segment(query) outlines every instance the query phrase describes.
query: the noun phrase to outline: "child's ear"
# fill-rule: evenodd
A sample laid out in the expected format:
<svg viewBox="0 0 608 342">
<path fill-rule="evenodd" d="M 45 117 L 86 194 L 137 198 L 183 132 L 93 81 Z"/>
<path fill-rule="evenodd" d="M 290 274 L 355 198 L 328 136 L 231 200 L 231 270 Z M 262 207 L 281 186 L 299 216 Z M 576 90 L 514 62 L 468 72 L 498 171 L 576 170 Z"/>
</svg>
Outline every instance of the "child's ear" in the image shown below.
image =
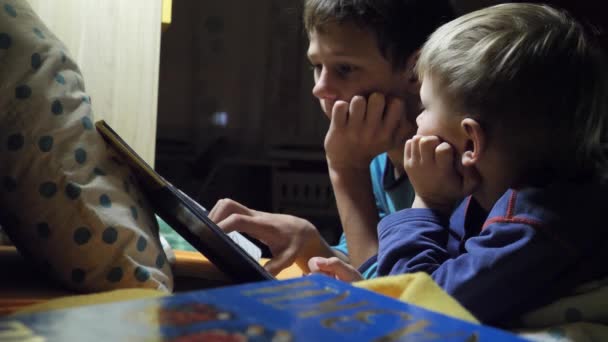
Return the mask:
<svg viewBox="0 0 608 342">
<path fill-rule="evenodd" d="M 486 147 L 485 133 L 477 121 L 471 118 L 466 118 L 461 121 L 461 126 L 465 136 L 464 148 L 461 161 L 463 166 L 474 166 L 478 161 L 482 153 Z"/>
</svg>

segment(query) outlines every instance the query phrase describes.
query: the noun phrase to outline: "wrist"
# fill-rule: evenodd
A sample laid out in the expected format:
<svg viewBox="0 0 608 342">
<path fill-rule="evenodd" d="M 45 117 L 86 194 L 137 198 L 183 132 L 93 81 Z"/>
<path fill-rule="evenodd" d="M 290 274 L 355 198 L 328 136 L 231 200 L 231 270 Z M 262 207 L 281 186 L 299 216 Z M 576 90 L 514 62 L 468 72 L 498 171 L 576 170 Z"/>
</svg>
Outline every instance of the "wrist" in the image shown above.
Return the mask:
<svg viewBox="0 0 608 342">
<path fill-rule="evenodd" d="M 297 256 L 295 262 L 300 268 L 306 272 L 309 272 L 308 263 L 310 258 L 318 256 L 328 258 L 334 256 L 333 250 L 331 248 L 323 238 L 311 222 L 306 221 L 306 225 L 302 232 L 301 236 L 305 242 Z"/>
<path fill-rule="evenodd" d="M 327 165 L 329 170 L 331 171 L 333 170 L 337 172 L 348 172 L 352 170 L 356 170 L 365 169 L 369 168 L 370 163 L 373 158 L 365 157 L 347 159 L 337 158 L 333 158 L 329 156 L 326 156 Z"/>
<path fill-rule="evenodd" d="M 438 201 L 434 201 L 423 198 L 418 195 L 416 195 L 413 202 L 411 207 L 414 208 L 430 209 L 438 212 L 443 215 L 450 215 L 453 210 L 453 203 L 443 203 Z"/>
<path fill-rule="evenodd" d="M 330 178 L 335 179 L 349 179 L 354 177 L 365 176 L 369 175 L 369 166 L 371 161 L 366 163 L 362 162 L 356 163 L 347 163 L 333 162 L 328 159 L 327 162 L 328 167 L 328 171 Z"/>
</svg>

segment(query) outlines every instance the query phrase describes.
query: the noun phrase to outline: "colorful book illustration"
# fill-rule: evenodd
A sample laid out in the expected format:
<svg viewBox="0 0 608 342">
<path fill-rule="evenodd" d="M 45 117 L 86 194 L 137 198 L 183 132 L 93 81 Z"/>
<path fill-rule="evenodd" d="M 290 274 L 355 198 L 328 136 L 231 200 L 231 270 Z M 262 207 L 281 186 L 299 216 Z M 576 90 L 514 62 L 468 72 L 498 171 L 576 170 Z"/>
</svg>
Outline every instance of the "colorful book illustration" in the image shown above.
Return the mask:
<svg viewBox="0 0 608 342">
<path fill-rule="evenodd" d="M 274 279 L 259 263 L 261 252 L 257 246 L 238 233 L 225 234 L 216 224 L 207 217 L 207 210 L 178 189 L 156 172 L 105 122 L 102 120 L 95 123 L 97 130 L 111 147 L 121 155 L 131 168 L 156 213 L 187 241 L 236 283 L 243 283 Z"/>
<path fill-rule="evenodd" d="M 110 303 L 30 314 L 14 315 L 0 320 L 0 341 L 220 341 L 399 341 L 524 341 L 517 336 L 504 331 L 455 319 L 389 298 L 322 275 L 313 275 L 296 279 L 267 281 L 178 294 L 172 296 Z"/>
</svg>

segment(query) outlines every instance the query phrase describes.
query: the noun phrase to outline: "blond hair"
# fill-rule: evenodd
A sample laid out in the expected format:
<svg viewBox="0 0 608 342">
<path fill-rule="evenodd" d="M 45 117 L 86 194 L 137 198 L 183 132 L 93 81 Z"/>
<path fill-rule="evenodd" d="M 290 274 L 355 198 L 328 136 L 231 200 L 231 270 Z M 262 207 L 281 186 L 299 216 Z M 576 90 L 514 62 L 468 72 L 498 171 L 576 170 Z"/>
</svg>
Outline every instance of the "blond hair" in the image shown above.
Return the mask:
<svg viewBox="0 0 608 342">
<path fill-rule="evenodd" d="M 449 22 L 433 33 L 422 49 L 417 66 L 418 77 L 432 77 L 438 91 L 450 101 L 456 111 L 478 120 L 492 142 L 514 162 L 519 162 L 529 174 L 521 176 L 549 181 L 555 178 L 586 178 L 590 176 L 605 177 L 608 163 L 606 157 L 606 120 L 607 102 L 606 59 L 597 45 L 581 25 L 566 13 L 544 5 L 516 3 L 498 5 L 473 12 Z"/>
</svg>

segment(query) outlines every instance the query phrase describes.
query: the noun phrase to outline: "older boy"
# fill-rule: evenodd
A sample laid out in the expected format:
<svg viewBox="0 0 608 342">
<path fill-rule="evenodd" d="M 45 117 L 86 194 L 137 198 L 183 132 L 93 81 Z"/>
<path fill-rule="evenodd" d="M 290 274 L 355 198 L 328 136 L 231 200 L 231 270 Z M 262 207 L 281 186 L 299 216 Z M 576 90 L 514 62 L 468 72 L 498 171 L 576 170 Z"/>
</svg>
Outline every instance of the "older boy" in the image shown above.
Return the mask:
<svg viewBox="0 0 608 342">
<path fill-rule="evenodd" d="M 421 97 L 425 110 L 417 117 L 418 133 L 405 144 L 404 165 L 416 193 L 412 208 L 388 216 L 379 223 L 379 275 L 425 271 L 439 284 L 484 323 L 503 324 L 566 293 L 578 285 L 608 275 L 607 257 L 608 231 L 599 226 L 608 208 L 606 136 L 608 87 L 606 58 L 579 24 L 566 14 L 546 6 L 526 4 L 505 4 L 474 12 L 445 25 L 433 34 L 422 50 L 417 68 L 422 81 Z M 312 258 L 310 262 L 312 270 L 333 274 L 344 280 L 359 279 L 353 268 L 336 260 Z M 471 195 L 459 204 L 464 195 Z"/>
<path fill-rule="evenodd" d="M 312 92 L 318 98 L 325 115 L 332 121 L 325 139 L 325 148 L 330 175 L 344 232 L 338 247 L 330 248 L 310 222 L 293 216 L 265 213 L 247 208 L 231 200 L 220 200 L 210 212 L 210 218 L 226 231 L 239 230 L 257 238 L 269 246 L 274 258 L 265 267 L 275 274 L 295 261 L 306 270 L 308 258 L 316 255 L 339 257 L 362 269 L 367 278 L 375 275 L 375 257 L 378 246 L 376 228 L 379 218 L 395 210 L 411 207 L 413 193 L 402 166 L 402 151 L 405 141 L 415 133 L 414 117 L 419 113 L 419 82 L 414 71 L 417 50 L 435 29 L 452 18 L 452 11 L 447 0 L 436 1 L 422 0 L 306 0 L 303 20 L 310 40 L 308 56 L 314 71 L 315 85 Z"/>
</svg>

